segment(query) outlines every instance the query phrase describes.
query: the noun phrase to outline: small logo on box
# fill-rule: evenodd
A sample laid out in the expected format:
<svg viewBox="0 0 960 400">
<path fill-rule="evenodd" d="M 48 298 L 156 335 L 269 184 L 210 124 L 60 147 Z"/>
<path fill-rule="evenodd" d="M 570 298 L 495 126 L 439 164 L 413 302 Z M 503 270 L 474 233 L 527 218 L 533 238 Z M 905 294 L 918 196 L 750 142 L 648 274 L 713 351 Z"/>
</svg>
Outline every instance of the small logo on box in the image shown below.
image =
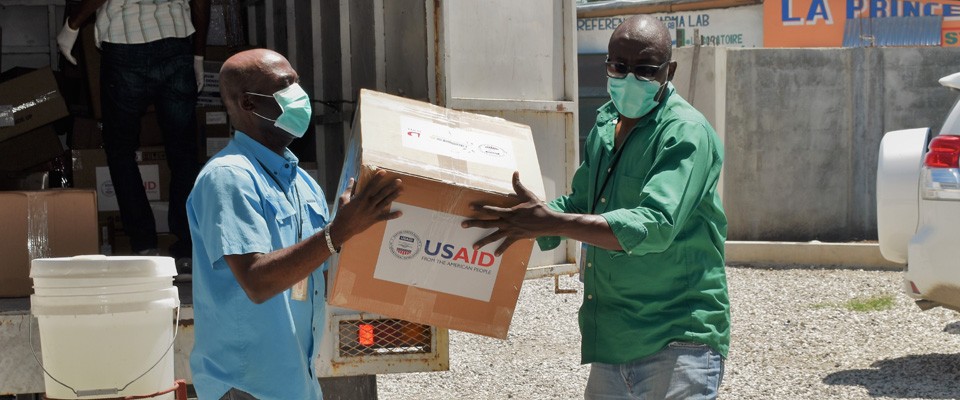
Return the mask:
<svg viewBox="0 0 960 400">
<path fill-rule="evenodd" d="M 115 195 L 113 186 L 112 181 L 108 180 L 102 183 L 100 187 L 100 193 L 104 195 L 105 196 L 112 197 Z"/>
<path fill-rule="evenodd" d="M 422 244 L 420 237 L 414 232 L 407 230 L 396 232 L 391 238 L 389 244 L 391 252 L 396 257 L 405 260 L 415 257 L 420 251 Z"/>
<path fill-rule="evenodd" d="M 507 155 L 507 152 L 502 148 L 494 145 L 486 144 L 482 144 L 478 146 L 478 150 L 482 153 L 488 156 L 495 157 L 503 157 Z"/>
</svg>

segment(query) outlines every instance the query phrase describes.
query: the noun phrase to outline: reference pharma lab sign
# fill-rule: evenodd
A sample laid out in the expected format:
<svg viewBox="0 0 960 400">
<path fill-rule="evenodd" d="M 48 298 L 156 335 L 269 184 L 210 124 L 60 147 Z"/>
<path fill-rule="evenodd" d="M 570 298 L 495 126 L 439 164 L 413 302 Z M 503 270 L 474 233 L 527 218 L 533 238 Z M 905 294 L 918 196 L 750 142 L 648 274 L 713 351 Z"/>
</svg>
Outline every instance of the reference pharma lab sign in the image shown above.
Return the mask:
<svg viewBox="0 0 960 400">
<path fill-rule="evenodd" d="M 650 14 L 664 22 L 670 31 L 674 47 L 693 46 L 694 29 L 698 30 L 702 40 L 702 44 L 708 46 L 747 47 L 761 47 L 763 43 L 763 8 L 760 4 L 740 7 L 683 12 Z M 609 40 L 612 33 L 629 15 L 583 18 L 577 19 L 578 54 L 606 54 Z"/>
</svg>

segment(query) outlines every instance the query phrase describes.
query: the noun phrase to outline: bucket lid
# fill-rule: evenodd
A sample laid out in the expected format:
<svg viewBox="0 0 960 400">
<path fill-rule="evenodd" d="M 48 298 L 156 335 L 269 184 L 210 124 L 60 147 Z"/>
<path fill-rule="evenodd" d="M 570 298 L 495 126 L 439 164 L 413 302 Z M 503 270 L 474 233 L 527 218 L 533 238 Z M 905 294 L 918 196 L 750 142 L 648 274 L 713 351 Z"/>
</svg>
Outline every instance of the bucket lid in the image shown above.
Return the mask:
<svg viewBox="0 0 960 400">
<path fill-rule="evenodd" d="M 171 277 L 177 275 L 174 259 L 169 257 L 118 256 L 90 255 L 60 258 L 41 258 L 32 260 L 31 265 L 30 278 L 128 278 L 151 277 Z"/>
</svg>

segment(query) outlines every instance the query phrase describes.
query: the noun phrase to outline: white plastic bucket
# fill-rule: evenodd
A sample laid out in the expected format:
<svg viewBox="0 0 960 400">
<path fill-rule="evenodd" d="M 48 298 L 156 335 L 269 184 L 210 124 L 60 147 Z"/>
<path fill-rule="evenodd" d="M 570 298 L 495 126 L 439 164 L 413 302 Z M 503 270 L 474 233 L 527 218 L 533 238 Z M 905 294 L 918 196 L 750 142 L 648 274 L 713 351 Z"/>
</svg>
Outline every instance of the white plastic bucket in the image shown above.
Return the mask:
<svg viewBox="0 0 960 400">
<path fill-rule="evenodd" d="M 170 389 L 175 385 L 172 344 L 175 337 L 176 313 L 179 309 L 178 290 L 172 283 L 176 272 L 174 260 L 168 257 L 109 257 L 96 255 L 32 260 L 31 271 L 35 294 L 31 296 L 31 312 L 38 319 L 46 395 L 56 399 L 90 399 L 148 395 Z M 174 400 L 174 392 L 156 398 Z"/>
</svg>

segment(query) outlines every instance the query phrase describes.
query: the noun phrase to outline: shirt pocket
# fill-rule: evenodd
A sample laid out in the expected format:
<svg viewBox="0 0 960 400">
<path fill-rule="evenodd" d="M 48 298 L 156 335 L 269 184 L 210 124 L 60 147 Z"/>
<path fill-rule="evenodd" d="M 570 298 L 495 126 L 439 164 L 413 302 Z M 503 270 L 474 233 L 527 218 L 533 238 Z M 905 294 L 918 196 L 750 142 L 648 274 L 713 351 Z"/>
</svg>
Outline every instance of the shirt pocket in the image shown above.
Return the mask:
<svg viewBox="0 0 960 400">
<path fill-rule="evenodd" d="M 291 205 L 287 199 L 280 197 L 272 197 L 268 196 L 266 199 L 269 207 L 272 211 L 279 227 L 286 227 L 293 226 L 293 221 L 297 213 L 295 208 Z"/>
<path fill-rule="evenodd" d="M 327 223 L 327 216 L 326 207 L 322 204 L 316 201 L 306 202 L 304 206 L 304 222 L 306 226 L 304 226 L 304 231 L 306 235 L 313 234 L 323 229 Z"/>
<path fill-rule="evenodd" d="M 651 303 L 674 298 L 683 292 L 685 280 L 683 274 L 676 271 L 677 266 L 669 266 L 647 260 L 641 262 L 637 261 L 631 262 L 619 262 L 610 267 L 610 285 L 617 293 L 627 298 L 645 303 Z"/>
<path fill-rule="evenodd" d="M 624 174 L 617 176 L 616 185 L 614 189 L 614 198 L 616 201 L 608 210 L 627 208 L 634 208 L 640 205 L 641 197 L 644 185 L 644 179 L 630 176 Z"/>
</svg>

